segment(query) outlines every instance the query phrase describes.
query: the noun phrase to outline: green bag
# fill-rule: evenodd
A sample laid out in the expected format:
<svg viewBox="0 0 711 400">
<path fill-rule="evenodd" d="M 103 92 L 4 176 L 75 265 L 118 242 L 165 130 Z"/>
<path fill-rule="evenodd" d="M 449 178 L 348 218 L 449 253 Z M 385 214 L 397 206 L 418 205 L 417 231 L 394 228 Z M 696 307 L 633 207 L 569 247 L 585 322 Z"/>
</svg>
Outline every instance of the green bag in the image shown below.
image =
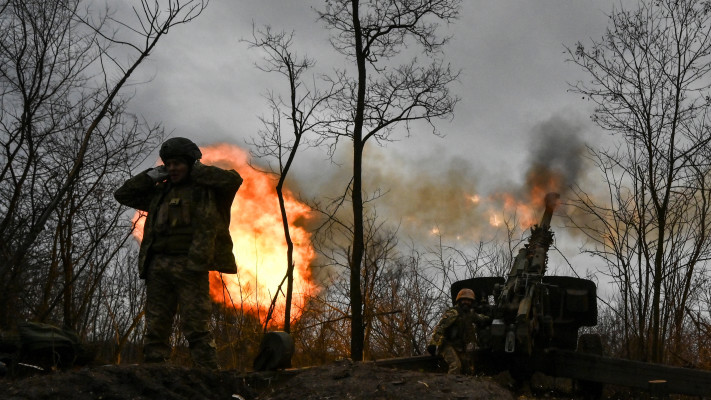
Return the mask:
<svg viewBox="0 0 711 400">
<path fill-rule="evenodd" d="M 39 362 L 45 366 L 52 366 L 69 367 L 73 365 L 77 358 L 82 352 L 83 347 L 78 336 L 72 331 L 47 324 L 32 322 L 24 322 L 17 325 L 20 339 L 20 350 L 22 359 L 30 359 Z"/>
</svg>

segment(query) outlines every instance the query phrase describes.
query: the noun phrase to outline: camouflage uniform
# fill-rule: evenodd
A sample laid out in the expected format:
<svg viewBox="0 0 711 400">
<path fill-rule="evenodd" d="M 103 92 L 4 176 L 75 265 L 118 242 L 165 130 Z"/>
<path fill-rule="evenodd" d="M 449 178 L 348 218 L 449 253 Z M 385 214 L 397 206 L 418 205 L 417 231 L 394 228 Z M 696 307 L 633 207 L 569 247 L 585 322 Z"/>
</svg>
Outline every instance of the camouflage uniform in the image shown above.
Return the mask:
<svg viewBox="0 0 711 400">
<path fill-rule="evenodd" d="M 434 330 L 428 346 L 436 346 L 437 354 L 441 355 L 448 365 L 448 373 L 453 374 L 474 374 L 474 369 L 472 354 L 477 345 L 476 326 L 477 323 L 485 323 L 489 318 L 470 309 L 466 311 L 459 305 L 458 305 L 447 310 L 443 315 Z"/>
<path fill-rule="evenodd" d="M 192 169 L 190 176 L 192 184 L 192 192 L 189 204 L 184 203 L 180 206 L 189 205 L 188 210 L 192 227 L 193 237 L 188 249 L 188 269 L 196 271 L 206 271 L 213 270 L 225 273 L 237 273 L 237 268 L 232 249 L 232 242 L 229 232 L 230 210 L 233 199 L 242 182 L 240 175 L 235 170 L 225 170 L 212 166 L 207 166 L 198 162 Z M 157 253 L 152 247 L 159 234 L 155 233 L 158 208 L 165 199 L 172 186 L 170 182 L 155 182 L 147 175 L 148 169 L 125 182 L 114 194 L 117 201 L 122 204 L 148 213 L 145 224 L 143 238 L 139 253 L 139 276 L 145 279 L 149 258 Z"/>
<path fill-rule="evenodd" d="M 164 255 L 153 258 L 148 268 L 146 292 L 146 306 L 145 310 L 147 326 L 144 342 L 144 359 L 149 362 L 162 361 L 169 358 L 171 349 L 168 340 L 172 331 L 173 318 L 180 304 L 180 318 L 182 330 L 190 346 L 190 350 L 193 361 L 196 365 L 214 369 L 217 367 L 215 342 L 209 328 L 209 318 L 211 311 L 211 302 L 209 292 L 209 277 L 207 271 L 192 271 L 187 269 L 187 257 L 183 255 Z"/>
<path fill-rule="evenodd" d="M 211 307 L 209 292 L 209 271 L 213 270 L 225 273 L 236 273 L 237 269 L 229 232 L 230 210 L 233 199 L 243 180 L 236 171 L 203 165 L 198 161 L 193 165 L 185 182 L 173 184 L 169 181 L 156 182 L 148 175 L 149 169 L 128 180 L 115 193 L 115 198 L 122 204 L 147 212 L 143 238 L 139 253 L 139 276 L 146 280 L 146 321 L 147 327 L 144 346 L 144 357 L 147 362 L 165 361 L 170 355 L 169 339 L 175 314 L 180 308 L 181 326 L 190 346 L 193 362 L 199 366 L 217 368 L 215 345 L 212 334 L 209 329 L 209 318 Z"/>
</svg>

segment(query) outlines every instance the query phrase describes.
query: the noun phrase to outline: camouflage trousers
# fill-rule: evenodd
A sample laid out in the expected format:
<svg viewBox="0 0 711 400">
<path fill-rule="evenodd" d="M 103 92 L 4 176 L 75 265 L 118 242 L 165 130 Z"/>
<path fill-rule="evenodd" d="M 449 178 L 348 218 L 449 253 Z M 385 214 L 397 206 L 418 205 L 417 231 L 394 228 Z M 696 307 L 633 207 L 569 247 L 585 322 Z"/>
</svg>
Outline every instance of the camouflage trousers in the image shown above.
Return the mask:
<svg viewBox="0 0 711 400">
<path fill-rule="evenodd" d="M 171 351 L 169 339 L 172 332 L 174 319 L 179 310 L 182 331 L 189 344 L 191 357 L 195 366 L 217 369 L 216 346 L 212 334 L 209 329 L 209 318 L 211 311 L 211 302 L 209 292 L 209 275 L 207 271 L 196 272 L 187 269 L 188 259 L 186 255 L 159 255 L 154 257 L 149 265 L 146 278 L 146 300 L 145 315 L 147 328 L 144 340 L 144 358 L 146 362 L 160 362 L 168 359 Z"/>
<path fill-rule="evenodd" d="M 457 374 L 474 375 L 474 367 L 473 358 L 471 354 L 464 351 L 457 351 L 452 345 L 445 344 L 440 349 L 439 353 L 448 365 L 448 374 Z"/>
</svg>

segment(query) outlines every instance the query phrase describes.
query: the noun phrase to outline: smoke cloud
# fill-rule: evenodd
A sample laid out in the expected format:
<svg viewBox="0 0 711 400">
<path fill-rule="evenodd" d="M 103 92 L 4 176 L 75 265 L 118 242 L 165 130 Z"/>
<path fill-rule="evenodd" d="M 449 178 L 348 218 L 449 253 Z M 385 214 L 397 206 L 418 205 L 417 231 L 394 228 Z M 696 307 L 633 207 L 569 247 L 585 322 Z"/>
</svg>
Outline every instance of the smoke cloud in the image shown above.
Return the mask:
<svg viewBox="0 0 711 400">
<path fill-rule="evenodd" d="M 572 185 L 577 184 L 586 172 L 584 126 L 581 122 L 562 116 L 554 116 L 535 125 L 528 131 L 520 135 L 527 144 L 527 154 L 513 154 L 506 148 L 500 149 L 500 159 L 521 163 L 502 170 L 492 170 L 492 165 L 479 165 L 476 160 L 447 156 L 445 149 L 434 149 L 417 157 L 402 152 L 408 145 L 384 148 L 371 144 L 366 148 L 363 165 L 364 197 L 372 200 L 368 204 L 375 209 L 379 219 L 399 226 L 400 237 L 411 239 L 417 243 L 429 243 L 438 237 L 468 243 L 492 239 L 500 230 L 502 221 L 515 215 L 520 228 L 526 228 L 539 221 L 543 208 L 543 198 L 547 192 L 556 191 L 564 197 Z M 297 192 L 311 193 L 310 198 L 333 198 L 342 195 L 352 175 L 352 161 L 349 146 L 342 146 L 337 155 L 338 163 L 327 165 L 314 176 L 314 169 L 308 170 L 306 175 L 295 176 L 286 182 Z M 342 206 L 341 217 L 349 220 L 350 206 Z M 452 145 L 444 139 L 442 145 Z"/>
<path fill-rule="evenodd" d="M 583 123 L 561 116 L 554 116 L 533 127 L 528 133 L 528 153 L 521 158 L 524 166 L 519 176 L 508 171 L 500 175 L 463 158 L 442 159 L 441 152 L 434 151 L 427 157 L 413 161 L 386 149 L 371 149 L 366 163 L 368 167 L 364 181 L 368 191 L 379 189 L 385 194 L 377 203 L 379 215 L 398 221 L 404 234 L 416 240 L 440 236 L 447 239 L 470 241 L 486 240 L 496 234 L 500 222 L 515 214 L 522 229 L 537 223 L 543 208 L 543 198 L 547 192 L 558 192 L 563 198 L 571 187 L 579 182 L 586 169 L 584 156 L 586 149 Z M 503 149 L 501 157 L 515 159 Z M 511 175 L 504 183 L 501 175 Z"/>
<path fill-rule="evenodd" d="M 534 127 L 531 136 L 531 151 L 528 156 L 528 163 L 529 167 L 526 173 L 524 193 L 530 194 L 534 192 L 535 188 L 552 184 L 557 184 L 550 189 L 557 191 L 563 196 L 571 186 L 577 182 L 583 169 L 583 157 L 586 147 L 582 137 L 582 126 L 559 116 L 555 116 Z"/>
<path fill-rule="evenodd" d="M 462 158 L 443 159 L 440 152 L 436 152 L 416 161 L 403 159 L 403 156 L 390 154 L 381 149 L 371 156 L 368 165 L 375 166 L 368 169 L 367 186 L 372 191 L 380 189 L 384 194 L 378 204 L 379 208 L 383 208 L 387 215 L 399 222 L 403 233 L 415 240 L 439 235 L 450 238 L 476 240 L 484 219 L 481 206 L 482 195 L 477 192 L 480 170 L 467 160 Z"/>
</svg>

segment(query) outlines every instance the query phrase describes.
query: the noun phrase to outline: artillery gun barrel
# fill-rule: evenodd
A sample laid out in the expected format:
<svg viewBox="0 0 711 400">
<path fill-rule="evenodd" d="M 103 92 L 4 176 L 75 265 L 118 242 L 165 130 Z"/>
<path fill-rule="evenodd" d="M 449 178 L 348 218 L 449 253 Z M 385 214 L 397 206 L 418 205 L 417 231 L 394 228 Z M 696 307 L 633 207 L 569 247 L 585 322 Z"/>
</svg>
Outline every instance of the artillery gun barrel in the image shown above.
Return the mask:
<svg viewBox="0 0 711 400">
<path fill-rule="evenodd" d="M 540 227 L 547 230 L 550 226 L 551 221 L 553 213 L 558 204 L 558 202 L 560 195 L 554 192 L 549 192 L 551 193 L 547 193 L 544 199 L 545 205 L 545 209 L 540 225 Z"/>
</svg>

